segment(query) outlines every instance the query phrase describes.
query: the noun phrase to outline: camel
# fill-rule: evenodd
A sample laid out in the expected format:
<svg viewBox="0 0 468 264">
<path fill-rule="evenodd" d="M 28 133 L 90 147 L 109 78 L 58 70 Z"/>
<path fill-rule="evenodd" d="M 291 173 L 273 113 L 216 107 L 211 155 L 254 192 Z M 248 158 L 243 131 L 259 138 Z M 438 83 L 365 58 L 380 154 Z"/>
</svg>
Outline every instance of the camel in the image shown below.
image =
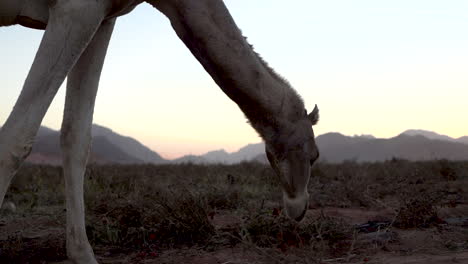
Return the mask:
<svg viewBox="0 0 468 264">
<path fill-rule="evenodd" d="M 68 75 L 65 107 L 61 133 L 61 143 L 66 192 L 66 237 L 67 257 L 74 263 L 97 263 L 85 231 L 83 192 L 84 174 L 91 142 L 91 127 L 95 100 L 102 67 L 115 22 L 117 17 L 126 14 L 143 1 L 134 0 L 0 0 L 0 26 L 19 24 L 28 27 L 45 30 L 41 43 L 15 106 L 0 131 L 0 206 L 13 177 L 31 150 L 35 135 L 50 104 L 60 86 Z M 253 49 L 243 36 L 222 0 L 146 0 L 167 17 L 178 36 L 228 97 L 236 103 L 254 128 L 265 142 L 265 150 L 271 166 L 281 182 L 285 212 L 291 218 L 301 222 L 308 207 L 308 197 L 307 186 L 311 172 L 311 167 L 319 155 L 315 142 L 312 126 L 318 122 L 318 106 L 308 115 L 303 101 L 287 81 L 278 75 Z"/>
</svg>

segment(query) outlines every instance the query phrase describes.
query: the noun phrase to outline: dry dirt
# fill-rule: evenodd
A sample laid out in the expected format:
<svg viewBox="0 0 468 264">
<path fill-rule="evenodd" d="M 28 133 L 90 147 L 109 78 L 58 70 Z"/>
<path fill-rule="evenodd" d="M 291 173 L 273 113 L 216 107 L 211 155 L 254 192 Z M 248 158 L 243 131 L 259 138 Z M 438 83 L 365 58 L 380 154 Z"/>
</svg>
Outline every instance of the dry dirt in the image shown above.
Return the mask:
<svg viewBox="0 0 468 264">
<path fill-rule="evenodd" d="M 468 242 L 468 203 L 452 208 L 441 208 L 439 212 L 442 220 L 439 225 L 422 229 L 415 229 L 403 230 L 394 228 L 384 229 L 374 232 L 356 234 L 356 253 L 351 253 L 346 257 L 321 259 L 311 263 L 342 263 L 423 264 L 468 263 L 468 254 L 466 250 Z M 113 248 L 95 247 L 95 252 L 99 262 L 104 264 L 129 263 L 205 263 L 209 264 L 262 263 L 302 263 L 304 262 L 288 261 L 289 257 L 295 254 L 295 249 L 284 252 L 274 249 L 263 249 L 244 243 L 240 243 L 231 247 L 227 246 L 209 249 L 201 247 L 171 249 L 161 250 L 155 247 L 151 251 L 133 252 L 122 252 Z M 47 259 L 52 263 L 68 263 L 59 259 L 65 259 L 63 217 L 56 207 L 57 215 L 41 214 L 39 209 L 36 215 L 22 215 L 18 213 L 9 213 L 3 212 L 0 222 L 0 241 L 7 241 L 11 247 L 18 247 L 24 256 L 29 255 L 34 255 L 38 262 L 19 259 L 16 263 L 48 263 L 43 259 Z M 383 221 L 392 219 L 394 213 L 389 210 L 375 210 L 331 208 L 309 210 L 307 217 L 317 217 L 321 214 L 340 218 L 353 225 L 363 224 L 371 220 Z M 215 214 L 211 222 L 219 229 L 226 228 L 238 224 L 241 220 L 228 212 Z M 282 259 L 278 259 L 279 254 L 286 257 Z M 57 262 L 52 261 L 55 254 Z"/>
</svg>

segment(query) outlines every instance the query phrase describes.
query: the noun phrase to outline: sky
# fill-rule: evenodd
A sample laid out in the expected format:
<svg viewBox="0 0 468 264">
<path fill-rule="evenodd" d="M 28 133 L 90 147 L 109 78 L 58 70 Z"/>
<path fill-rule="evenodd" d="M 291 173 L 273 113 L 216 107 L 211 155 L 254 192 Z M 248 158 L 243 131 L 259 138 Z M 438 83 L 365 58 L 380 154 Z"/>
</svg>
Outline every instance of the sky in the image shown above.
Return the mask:
<svg viewBox="0 0 468 264">
<path fill-rule="evenodd" d="M 424 129 L 455 137 L 468 135 L 468 1 L 396 0 L 389 1 L 361 0 L 298 0 L 290 1 L 268 0 L 226 0 L 225 2 L 236 22 L 255 49 L 279 73 L 286 78 L 304 99 L 307 109 L 311 110 L 316 103 L 319 107 L 321 119 L 314 129 L 316 135 L 331 132 L 339 132 L 348 135 L 370 134 L 385 138 L 395 136 L 407 129 Z M 177 37 L 165 16 L 147 4 L 142 4 L 131 13 L 118 19 L 109 48 L 101 79 L 95 110 L 94 123 L 111 128 L 115 132 L 135 138 L 166 158 L 175 158 L 187 154 L 202 154 L 212 150 L 222 149 L 236 151 L 247 144 L 261 142 L 256 132 L 248 125 L 242 112 L 218 87 Z M 0 28 L 0 124 L 4 123 L 18 96 L 44 32 L 16 26 Z M 42 124 L 57 130 L 61 123 L 65 90 L 62 85 Z"/>
</svg>

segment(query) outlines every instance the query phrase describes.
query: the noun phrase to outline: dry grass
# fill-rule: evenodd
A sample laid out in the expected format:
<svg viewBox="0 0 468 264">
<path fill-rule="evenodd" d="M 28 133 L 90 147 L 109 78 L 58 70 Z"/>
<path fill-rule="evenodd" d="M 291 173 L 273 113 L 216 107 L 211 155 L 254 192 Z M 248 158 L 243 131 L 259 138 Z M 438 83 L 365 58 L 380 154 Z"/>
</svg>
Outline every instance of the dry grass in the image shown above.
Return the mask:
<svg viewBox="0 0 468 264">
<path fill-rule="evenodd" d="M 358 252 L 356 243 L 356 233 L 352 225 L 342 220 L 324 215 L 309 219 L 299 224 L 286 219 L 280 212 L 280 191 L 277 179 L 269 167 L 258 163 L 244 163 L 236 165 L 159 165 L 123 166 L 119 165 L 89 166 L 86 174 L 85 197 L 89 238 L 94 247 L 111 247 L 120 252 L 139 250 L 153 254 L 155 249 L 176 248 L 185 246 L 203 248 L 207 250 L 242 244 L 275 262 L 317 263 L 324 259 L 346 259 Z M 468 200 L 468 183 L 468 171 L 468 162 L 435 161 L 431 162 L 410 162 L 402 160 L 394 160 L 382 163 L 370 163 L 316 164 L 309 186 L 312 207 L 371 208 L 392 208 L 396 213 L 392 225 L 399 228 L 426 228 L 437 224 L 439 206 L 451 206 L 461 200 Z M 41 208 L 64 207 L 62 172 L 60 168 L 49 166 L 27 165 L 20 170 L 5 199 L 14 202 L 18 208 L 17 214 L 25 216 L 36 213 Z M 7 263 L 35 259 L 38 255 L 64 257 L 63 239 L 46 246 L 42 243 L 36 243 L 37 248 L 46 248 L 39 253 L 31 249 L 34 245 L 19 236 L 10 236 L 0 241 L 0 263 Z M 232 226 L 215 226 L 211 218 L 220 213 L 235 215 L 242 221 Z M 56 224 L 63 224 L 63 217 L 59 217 Z"/>
</svg>

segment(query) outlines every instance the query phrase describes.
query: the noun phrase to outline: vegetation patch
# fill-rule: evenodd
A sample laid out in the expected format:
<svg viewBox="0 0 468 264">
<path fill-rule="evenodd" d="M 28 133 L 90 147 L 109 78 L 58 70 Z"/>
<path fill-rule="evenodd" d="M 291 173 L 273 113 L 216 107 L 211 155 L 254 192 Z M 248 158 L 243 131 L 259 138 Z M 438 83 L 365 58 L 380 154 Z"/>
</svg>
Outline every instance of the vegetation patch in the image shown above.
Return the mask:
<svg viewBox="0 0 468 264">
<path fill-rule="evenodd" d="M 286 218 L 281 212 L 281 190 L 277 178 L 267 165 L 253 162 L 230 165 L 88 165 L 85 177 L 85 197 L 87 233 L 93 247 L 101 252 L 136 253 L 129 258 L 142 263 L 146 257 L 159 257 L 162 250 L 172 250 L 190 247 L 208 251 L 244 246 L 246 251 L 253 250 L 267 259 L 265 263 L 321 263 L 333 261 L 348 261 L 352 256 L 369 252 L 360 247 L 379 244 L 378 248 L 391 248 L 394 238 L 389 236 L 397 231 L 414 228 L 431 230 L 435 226 L 440 232 L 457 233 L 460 237 L 447 236 L 444 249 L 466 249 L 466 232 L 454 231 L 439 216 L 442 207 L 457 208 L 468 200 L 468 162 L 437 161 L 427 162 L 416 162 L 394 159 L 386 162 L 372 163 L 345 162 L 341 164 L 317 163 L 313 168 L 309 187 L 311 211 L 303 222 L 297 223 Z M 65 218 L 62 168 L 42 165 L 24 165 L 14 179 L 5 200 L 16 204 L 16 214 L 6 210 L 0 212 L 3 223 L 11 223 L 14 214 L 29 216 L 32 222 L 29 226 L 34 226 L 34 215 L 39 215 L 50 227 L 63 228 Z M 59 261 L 66 258 L 64 234 L 46 235 L 30 238 L 21 233 L 11 231 L 0 221 L 0 263 L 35 263 Z M 366 236 L 378 242 L 358 244 L 358 236 L 363 237 L 347 219 L 324 214 L 328 206 L 339 210 L 358 208 L 362 211 L 394 211 L 395 215 L 386 220 L 385 232 L 380 230 Z M 229 224 L 223 223 L 223 217 L 229 217 Z"/>
</svg>

